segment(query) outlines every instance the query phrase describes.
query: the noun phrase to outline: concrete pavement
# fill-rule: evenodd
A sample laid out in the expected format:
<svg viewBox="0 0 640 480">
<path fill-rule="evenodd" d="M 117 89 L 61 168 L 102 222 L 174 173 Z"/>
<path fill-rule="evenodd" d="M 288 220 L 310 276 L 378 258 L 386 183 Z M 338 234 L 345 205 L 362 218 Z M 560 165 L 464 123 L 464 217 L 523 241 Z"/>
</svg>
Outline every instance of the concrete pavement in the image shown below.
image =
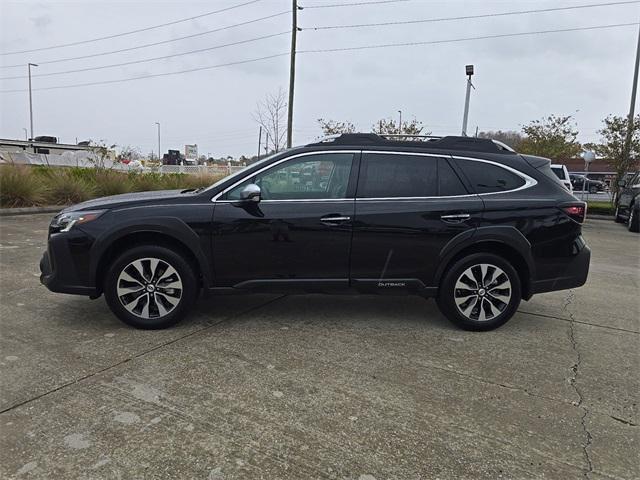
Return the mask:
<svg viewBox="0 0 640 480">
<path fill-rule="evenodd" d="M 52 294 L 38 284 L 38 261 L 44 246 L 49 214 L 0 218 L 0 478 L 177 478 L 212 479 L 261 478 L 411 479 L 416 478 L 639 478 L 639 449 L 640 237 L 611 222 L 587 221 L 584 234 L 593 251 L 590 279 L 585 288 L 533 297 L 507 325 L 493 332 L 474 333 L 457 330 L 436 310 L 435 302 L 411 297 L 341 296 L 259 296 L 217 297 L 200 302 L 193 316 L 175 328 L 156 332 L 138 331 L 123 325 L 111 315 L 103 300 Z"/>
</svg>

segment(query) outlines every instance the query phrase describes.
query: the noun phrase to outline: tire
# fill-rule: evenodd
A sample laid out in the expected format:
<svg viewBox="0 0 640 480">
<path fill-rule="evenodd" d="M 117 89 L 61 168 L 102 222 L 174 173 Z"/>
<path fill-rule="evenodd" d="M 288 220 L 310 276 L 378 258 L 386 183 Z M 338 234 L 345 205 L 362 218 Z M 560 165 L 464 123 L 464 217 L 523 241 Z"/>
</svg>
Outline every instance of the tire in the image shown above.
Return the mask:
<svg viewBox="0 0 640 480">
<path fill-rule="evenodd" d="M 117 317 L 128 325 L 142 329 L 162 329 L 176 324 L 186 315 L 197 297 L 198 285 L 194 270 L 187 260 L 181 255 L 166 247 L 149 245 L 135 247 L 126 251 L 115 260 L 106 275 L 104 292 L 108 306 Z"/>
<path fill-rule="evenodd" d="M 589 193 L 592 194 L 598 193 L 598 188 L 595 186 L 590 186 L 589 189 Z"/>
<path fill-rule="evenodd" d="M 636 207 L 635 205 L 631 205 L 629 209 L 628 227 L 628 231 L 637 233 L 640 232 L 640 213 L 639 215 L 640 208 Z"/>
<path fill-rule="evenodd" d="M 437 302 L 442 313 L 453 323 L 462 329 L 476 331 L 485 331 L 492 330 L 506 323 L 515 313 L 521 301 L 521 284 L 520 279 L 516 271 L 510 263 L 498 255 L 487 253 L 476 253 L 463 258 L 454 263 L 445 274 L 440 286 Z M 485 290 L 482 278 L 487 279 L 490 285 L 498 281 L 502 283 Z M 465 283 L 471 288 L 459 288 Z M 479 279 L 482 287 L 476 289 Z M 478 308 L 479 299 L 482 306 Z M 487 295 L 490 291 L 495 295 Z"/>
<path fill-rule="evenodd" d="M 615 214 L 614 219 L 616 223 L 625 223 L 625 221 L 619 214 L 619 206 L 616 206 Z"/>
</svg>

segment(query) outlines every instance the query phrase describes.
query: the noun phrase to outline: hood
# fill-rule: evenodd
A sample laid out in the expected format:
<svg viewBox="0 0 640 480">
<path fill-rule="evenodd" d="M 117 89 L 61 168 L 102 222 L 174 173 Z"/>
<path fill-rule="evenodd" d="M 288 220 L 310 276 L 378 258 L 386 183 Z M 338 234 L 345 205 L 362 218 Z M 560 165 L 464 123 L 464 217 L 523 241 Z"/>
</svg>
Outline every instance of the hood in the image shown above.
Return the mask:
<svg viewBox="0 0 640 480">
<path fill-rule="evenodd" d="M 177 198 L 184 198 L 184 194 L 180 193 L 184 190 L 181 189 L 177 190 L 167 190 L 129 193 L 117 195 L 98 198 L 87 201 L 65 208 L 63 212 L 83 210 L 104 209 L 108 209 L 131 204 L 150 203 Z"/>
</svg>

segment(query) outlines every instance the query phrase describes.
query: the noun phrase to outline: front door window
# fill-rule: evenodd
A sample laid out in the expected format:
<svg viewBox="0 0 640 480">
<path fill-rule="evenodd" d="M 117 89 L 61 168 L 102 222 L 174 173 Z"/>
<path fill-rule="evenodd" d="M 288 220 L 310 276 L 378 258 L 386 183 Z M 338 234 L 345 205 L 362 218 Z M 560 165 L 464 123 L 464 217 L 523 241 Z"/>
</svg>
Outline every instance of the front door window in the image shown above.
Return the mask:
<svg viewBox="0 0 640 480">
<path fill-rule="evenodd" d="M 302 157 L 288 161 L 253 177 L 232 189 L 227 195 L 226 200 L 239 200 L 242 189 L 249 183 L 256 183 L 261 189 L 261 200 L 285 200 L 340 199 L 345 198 L 353 158 L 353 154 L 328 153 Z"/>
</svg>

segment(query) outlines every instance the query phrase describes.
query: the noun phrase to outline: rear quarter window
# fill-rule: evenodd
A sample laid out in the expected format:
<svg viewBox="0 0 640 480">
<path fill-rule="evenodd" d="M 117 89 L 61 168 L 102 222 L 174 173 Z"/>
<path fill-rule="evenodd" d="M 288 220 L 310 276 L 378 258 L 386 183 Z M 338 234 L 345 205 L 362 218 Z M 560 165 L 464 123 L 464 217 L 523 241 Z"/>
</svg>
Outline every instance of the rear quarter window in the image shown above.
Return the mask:
<svg viewBox="0 0 640 480">
<path fill-rule="evenodd" d="M 456 161 L 476 192 L 479 194 L 514 190 L 521 187 L 525 184 L 525 180 L 521 177 L 502 167 L 489 163 L 480 161 L 456 159 Z M 555 174 L 550 172 L 555 179 L 559 181 Z"/>
</svg>

